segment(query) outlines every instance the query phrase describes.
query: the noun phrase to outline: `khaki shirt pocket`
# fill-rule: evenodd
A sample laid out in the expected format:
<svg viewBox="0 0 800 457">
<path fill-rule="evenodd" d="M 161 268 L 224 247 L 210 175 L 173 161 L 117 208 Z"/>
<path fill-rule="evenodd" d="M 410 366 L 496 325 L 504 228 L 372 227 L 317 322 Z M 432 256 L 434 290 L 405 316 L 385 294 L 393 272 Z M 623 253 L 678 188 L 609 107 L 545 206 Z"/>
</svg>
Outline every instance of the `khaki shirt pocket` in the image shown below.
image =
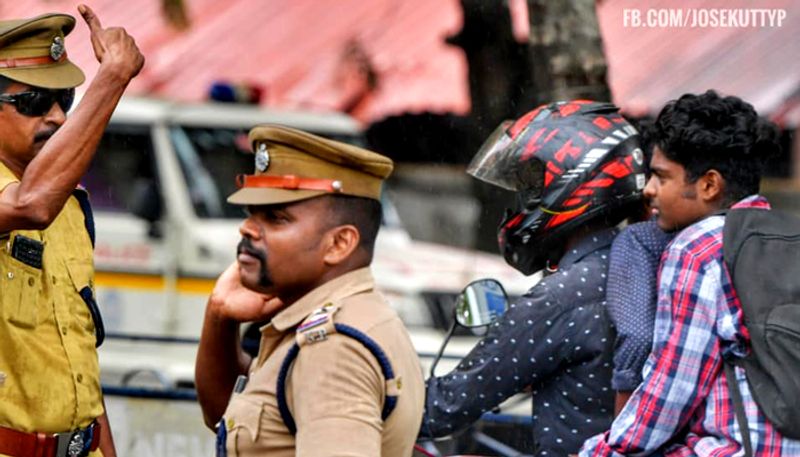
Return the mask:
<svg viewBox="0 0 800 457">
<path fill-rule="evenodd" d="M 6 252 L 1 252 L 0 257 L 0 306 L 4 319 L 18 327 L 27 328 L 35 328 L 44 316 L 43 303 L 43 271 L 25 264 L 14 258 Z"/>
<path fill-rule="evenodd" d="M 242 447 L 251 448 L 257 441 L 259 437 L 262 413 L 264 408 L 263 402 L 246 397 L 239 394 L 234 394 L 228 407 L 225 413 L 225 424 L 227 432 L 227 447 L 229 451 L 229 455 L 233 456 L 238 455 Z"/>
</svg>

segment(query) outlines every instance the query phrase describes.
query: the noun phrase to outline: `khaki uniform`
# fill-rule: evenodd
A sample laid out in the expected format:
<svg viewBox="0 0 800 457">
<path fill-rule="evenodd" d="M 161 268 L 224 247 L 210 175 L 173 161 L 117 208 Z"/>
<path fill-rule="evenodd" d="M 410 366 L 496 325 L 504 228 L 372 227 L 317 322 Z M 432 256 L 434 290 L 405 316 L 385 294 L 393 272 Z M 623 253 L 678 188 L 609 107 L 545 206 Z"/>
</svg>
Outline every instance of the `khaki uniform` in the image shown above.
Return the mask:
<svg viewBox="0 0 800 457">
<path fill-rule="evenodd" d="M 38 231 L 22 230 L 0 235 L 0 393 L 0 426 L 28 432 L 59 433 L 86 427 L 103 412 L 97 353 L 95 347 L 95 327 L 86 303 L 78 292 L 86 286 L 93 287 L 93 251 L 82 211 L 76 198 L 72 196 L 48 229 Z M 34 268 L 12 257 L 9 250 L 12 242 L 19 234 L 44 243 L 41 269 Z M 0 190 L 19 180 L 0 162 Z M 98 451 L 89 455 L 102 455 Z"/>
<path fill-rule="evenodd" d="M 259 355 L 250 367 L 248 383 L 232 395 L 218 437 L 224 437 L 228 456 L 387 456 L 410 456 L 421 423 L 425 394 L 421 367 L 404 325 L 382 297 L 374 291 L 374 282 L 368 267 L 343 274 L 315 289 L 277 314 L 262 330 Z M 228 198 L 229 202 L 241 205 L 268 205 L 283 204 L 324 195 L 337 195 L 380 200 L 383 181 L 392 172 L 393 164 L 390 159 L 367 150 L 278 125 L 254 127 L 249 136 L 255 153 L 255 174 L 238 177 L 239 190 Z M 300 350 L 285 379 L 285 402 L 296 427 L 296 434 L 292 433 L 283 420 L 279 406 L 278 389 L 279 371 L 297 341 Z M 373 341 L 388 359 L 394 378 L 387 380 L 378 358 L 361 341 L 336 331 L 335 324 L 344 332 L 354 329 Z M 386 420 L 382 419 L 384 404 L 391 405 L 395 398 L 397 404 Z"/>
<path fill-rule="evenodd" d="M 324 455 L 377 456 L 410 456 L 420 426 L 425 393 L 422 374 L 418 359 L 405 328 L 397 315 L 375 290 L 370 269 L 364 268 L 343 275 L 314 290 L 278 314 L 263 329 L 258 358 L 251 365 L 248 382 L 242 393 L 234 393 L 224 416 L 227 432 L 228 456 L 320 456 Z M 287 378 L 287 402 L 297 427 L 297 435 L 293 436 L 284 424 L 277 405 L 276 388 L 280 366 L 297 337 L 296 327 L 316 310 L 329 303 L 339 308 L 332 317 L 335 322 L 356 328 L 374 340 L 386 354 L 393 368 L 396 382 L 387 383 L 376 358 L 362 343 L 350 337 L 334 333 L 318 342 L 303 344 Z M 396 407 L 384 423 L 380 418 L 387 393 L 399 393 Z"/>
</svg>

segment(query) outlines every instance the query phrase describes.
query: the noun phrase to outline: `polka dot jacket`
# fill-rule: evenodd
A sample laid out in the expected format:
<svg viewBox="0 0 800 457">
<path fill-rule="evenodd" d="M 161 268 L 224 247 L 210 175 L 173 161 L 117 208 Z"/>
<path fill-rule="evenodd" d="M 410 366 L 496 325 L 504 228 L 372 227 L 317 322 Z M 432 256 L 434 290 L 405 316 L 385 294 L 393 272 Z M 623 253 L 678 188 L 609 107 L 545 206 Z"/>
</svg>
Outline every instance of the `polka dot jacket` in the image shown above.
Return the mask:
<svg viewBox="0 0 800 457">
<path fill-rule="evenodd" d="M 484 337 L 450 374 L 427 380 L 426 411 L 420 436 L 445 436 L 464 428 L 514 394 L 530 388 L 532 393 L 534 454 L 542 456 L 563 456 L 577 452 L 584 440 L 609 428 L 613 415 L 614 394 L 611 384 L 614 331 L 605 309 L 606 287 L 610 246 L 617 231 L 609 229 L 586 236 L 561 259 L 558 271 L 547 276 L 528 292 L 509 306 L 508 312 L 490 327 Z"/>
<path fill-rule="evenodd" d="M 617 331 L 614 356 L 614 369 L 612 379 L 612 388 L 621 391 L 633 391 L 642 381 L 642 369 L 652 348 L 653 334 L 656 308 L 657 279 L 659 262 L 663 251 L 673 235 L 662 231 L 654 220 L 630 225 L 622 230 L 615 239 L 611 248 L 607 290 L 607 309 Z"/>
</svg>

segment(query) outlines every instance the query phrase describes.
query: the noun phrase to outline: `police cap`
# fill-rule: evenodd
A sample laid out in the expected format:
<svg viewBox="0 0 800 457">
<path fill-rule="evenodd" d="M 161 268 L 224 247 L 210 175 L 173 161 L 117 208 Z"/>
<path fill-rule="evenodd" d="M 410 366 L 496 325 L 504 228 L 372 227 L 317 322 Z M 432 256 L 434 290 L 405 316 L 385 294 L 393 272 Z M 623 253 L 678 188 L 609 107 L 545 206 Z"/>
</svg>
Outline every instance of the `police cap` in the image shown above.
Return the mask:
<svg viewBox="0 0 800 457">
<path fill-rule="evenodd" d="M 0 75 L 12 80 L 32 86 L 51 89 L 63 89 L 75 87 L 84 82 L 84 73 L 68 59 L 64 38 L 71 32 L 75 25 L 75 19 L 71 15 L 50 13 L 29 19 L 24 19 L 0 21 Z"/>
<path fill-rule="evenodd" d="M 394 164 L 389 158 L 356 146 L 324 138 L 302 131 L 278 125 L 262 125 L 250 130 L 249 139 L 255 153 L 256 170 L 254 175 L 240 175 L 237 179 L 240 189 L 228 198 L 229 203 L 244 205 L 261 205 L 293 202 L 326 194 L 350 195 L 380 200 L 382 181 L 390 175 Z"/>
</svg>

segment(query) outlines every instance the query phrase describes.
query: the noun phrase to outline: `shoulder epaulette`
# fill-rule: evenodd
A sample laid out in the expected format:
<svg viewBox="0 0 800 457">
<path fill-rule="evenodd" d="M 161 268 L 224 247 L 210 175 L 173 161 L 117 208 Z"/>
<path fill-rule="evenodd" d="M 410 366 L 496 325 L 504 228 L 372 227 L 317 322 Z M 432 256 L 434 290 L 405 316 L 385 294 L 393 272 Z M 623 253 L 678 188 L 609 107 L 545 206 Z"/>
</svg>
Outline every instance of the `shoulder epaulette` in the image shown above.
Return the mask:
<svg viewBox="0 0 800 457">
<path fill-rule="evenodd" d="M 300 346 L 317 343 L 326 340 L 329 335 L 336 332 L 334 320 L 334 314 L 338 311 L 338 307 L 332 303 L 327 303 L 312 313 L 297 327 L 296 334 L 296 343 Z"/>
</svg>

